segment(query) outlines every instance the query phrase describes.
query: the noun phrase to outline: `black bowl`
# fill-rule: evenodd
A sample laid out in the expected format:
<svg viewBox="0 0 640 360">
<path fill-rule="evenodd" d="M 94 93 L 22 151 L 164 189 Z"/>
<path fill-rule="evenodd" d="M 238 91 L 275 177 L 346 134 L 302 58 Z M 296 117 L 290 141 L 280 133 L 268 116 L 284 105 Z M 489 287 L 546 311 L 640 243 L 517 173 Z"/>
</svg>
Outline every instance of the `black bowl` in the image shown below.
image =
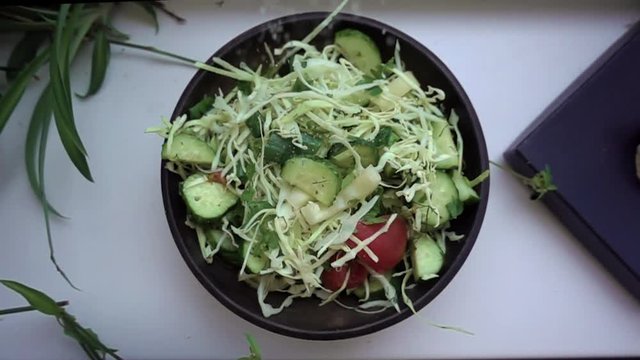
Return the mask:
<svg viewBox="0 0 640 360">
<path fill-rule="evenodd" d="M 184 225 L 186 210 L 178 191 L 179 177 L 165 170 L 163 162 L 161 172 L 162 190 L 166 214 L 176 245 L 189 267 L 204 287 L 225 306 L 238 315 L 254 324 L 277 333 L 304 339 L 323 340 L 350 338 L 374 332 L 390 326 L 408 317 L 413 313 L 406 307 L 401 307 L 400 313 L 392 309 L 376 314 L 362 314 L 331 303 L 318 308 L 319 300 L 315 298 L 298 299 L 280 314 L 267 318 L 263 317 L 257 300 L 256 291 L 247 285 L 237 281 L 237 267 L 218 259 L 212 264 L 206 264 L 202 257 L 194 231 Z M 402 58 L 421 84 L 434 86 L 444 90 L 447 96 L 444 104 L 448 110 L 454 108 L 460 117 L 460 130 L 465 143 L 464 152 L 465 172 L 471 179 L 488 168 L 488 156 L 481 127 L 471 103 L 458 81 L 442 62 L 430 51 L 411 37 L 389 26 L 374 20 L 349 14 L 341 14 L 312 42 L 319 47 L 332 42 L 334 32 L 344 28 L 353 28 L 361 30 L 373 38 L 380 48 L 384 60 L 392 56 L 396 39 L 400 44 Z M 221 48 L 214 55 L 236 65 L 243 61 L 253 68 L 268 61 L 263 47 L 265 42 L 273 49 L 292 39 L 302 39 L 329 14 L 324 12 L 313 12 L 282 17 L 257 26 L 236 37 Z M 420 283 L 408 292 L 417 311 L 428 304 L 450 282 L 464 262 L 473 246 L 483 221 L 489 193 L 489 181 L 485 180 L 479 187 L 480 202 L 466 208 L 463 214 L 452 223 L 452 229 L 467 236 L 462 242 L 449 243 L 444 266 L 438 279 Z M 205 95 L 215 93 L 219 88 L 226 92 L 235 85 L 233 80 L 200 70 L 196 73 L 182 94 L 172 115 L 172 120 L 184 113 Z M 270 294 L 279 303 L 283 299 Z"/>
</svg>

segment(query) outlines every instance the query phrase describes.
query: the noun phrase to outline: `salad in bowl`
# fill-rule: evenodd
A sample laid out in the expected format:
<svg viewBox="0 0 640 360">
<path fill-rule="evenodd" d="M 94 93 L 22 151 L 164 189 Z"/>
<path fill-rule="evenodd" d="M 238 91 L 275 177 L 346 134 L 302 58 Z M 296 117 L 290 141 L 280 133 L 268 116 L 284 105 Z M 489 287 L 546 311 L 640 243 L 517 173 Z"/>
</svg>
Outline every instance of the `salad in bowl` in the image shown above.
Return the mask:
<svg viewBox="0 0 640 360">
<path fill-rule="evenodd" d="M 197 63 L 201 71 L 213 73 L 231 83 L 226 92 L 219 88 L 205 94 L 185 112 L 148 130 L 165 138 L 162 148 L 163 171 L 178 179 L 173 189 L 184 208 L 183 224 L 194 232 L 202 267 L 222 262 L 236 274 L 234 280 L 253 290 L 254 300 L 264 318 L 283 316 L 294 303 L 314 299 L 319 307 L 330 303 L 362 315 L 405 309 L 416 312 L 410 291 L 421 284 L 437 281 L 446 259 L 448 244 L 464 241 L 467 234 L 458 232 L 451 224 L 482 199 L 477 189 L 489 174 L 486 170 L 469 179 L 465 170 L 465 141 L 460 130 L 460 119 L 455 109 L 446 107 L 447 93 L 434 85 L 418 82 L 414 69 L 406 67 L 400 42 L 393 41 L 391 56 L 386 57 L 369 34 L 355 27 L 326 28 L 337 14 L 333 13 L 321 20 L 304 39 L 285 41 L 273 50 L 265 44 L 266 62 L 254 68 L 242 62 L 235 64 L 215 56 L 207 63 Z M 332 41 L 321 45 L 312 43 L 316 35 L 330 31 Z"/>
</svg>

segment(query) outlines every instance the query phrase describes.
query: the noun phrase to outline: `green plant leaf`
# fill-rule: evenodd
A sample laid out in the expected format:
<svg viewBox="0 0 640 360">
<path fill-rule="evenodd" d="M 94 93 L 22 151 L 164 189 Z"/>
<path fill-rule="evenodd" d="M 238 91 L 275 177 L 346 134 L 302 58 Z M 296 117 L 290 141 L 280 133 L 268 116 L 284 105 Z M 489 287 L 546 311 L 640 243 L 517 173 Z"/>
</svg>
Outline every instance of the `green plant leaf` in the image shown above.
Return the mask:
<svg viewBox="0 0 640 360">
<path fill-rule="evenodd" d="M 106 29 L 107 33 L 107 37 L 115 39 L 117 40 L 126 41 L 130 39 L 130 36 L 127 34 L 122 32 L 109 23 L 108 23 L 104 25 Z"/>
<path fill-rule="evenodd" d="M 38 311 L 48 315 L 61 316 L 64 311 L 61 307 L 57 305 L 55 301 L 45 294 L 37 290 L 17 282 L 9 280 L 0 280 L 0 283 L 24 297 L 26 301 Z"/>
<path fill-rule="evenodd" d="M 65 335 L 74 338 L 81 346 L 87 355 L 92 359 L 104 359 L 104 354 L 108 354 L 117 359 L 121 358 L 116 354 L 117 350 L 108 347 L 101 342 L 95 332 L 91 329 L 82 327 L 73 316 L 65 312 L 61 315 L 59 323 L 63 326 Z"/>
<path fill-rule="evenodd" d="M 10 70 L 6 72 L 7 81 L 14 81 L 19 72 L 19 69 L 21 69 L 33 60 L 37 55 L 39 48 L 47 38 L 47 34 L 43 32 L 27 32 L 15 46 L 12 51 L 7 64 L 9 68 L 18 69 L 16 70 Z"/>
<path fill-rule="evenodd" d="M 49 57 L 49 49 L 47 49 L 34 58 L 24 69 L 20 71 L 14 82 L 10 85 L 8 90 L 0 100 L 0 132 L 1 134 L 3 129 L 21 98 L 29 82 L 38 69 L 42 66 Z"/>
<path fill-rule="evenodd" d="M 248 356 L 239 358 L 238 360 L 262 360 L 261 353 L 258 343 L 250 334 L 245 334 L 247 341 L 249 345 L 250 354 Z"/>
<path fill-rule="evenodd" d="M 69 59 L 70 63 L 75 56 L 80 47 L 83 43 L 87 34 L 92 27 L 98 20 L 102 16 L 110 9 L 111 5 L 104 8 L 98 8 L 81 17 L 74 17 L 73 15 L 69 18 L 70 26 L 72 33 L 69 35 L 71 44 L 69 47 Z M 76 14 L 80 13 L 81 10 L 77 10 Z M 80 4 L 75 5 L 80 7 Z"/>
<path fill-rule="evenodd" d="M 157 14 L 153 5 L 152 2 L 148 1 L 139 1 L 133 3 L 135 4 L 143 8 L 143 10 L 152 18 L 154 25 L 156 34 L 159 30 L 159 23 L 157 18 Z"/>
<path fill-rule="evenodd" d="M 60 9 L 55 32 L 50 63 L 51 84 L 54 101 L 53 111 L 60 139 L 70 159 L 83 176 L 90 181 L 93 181 L 86 159 L 87 153 L 81 141 L 75 125 L 70 90 L 69 80 L 70 50 L 76 50 L 78 45 L 72 42 L 71 36 L 75 32 L 77 36 L 83 36 L 77 28 L 79 20 L 78 14 L 81 9 L 81 5 L 74 5 L 70 15 L 69 11 L 72 6 L 68 4 L 62 4 Z"/>
<path fill-rule="evenodd" d="M 92 59 L 92 65 L 90 82 L 89 87 L 85 95 L 80 95 L 81 98 L 85 98 L 94 94 L 99 90 L 104 80 L 106 73 L 110 57 L 110 44 L 107 39 L 104 29 L 100 29 L 97 33 L 95 38 Z"/>
<path fill-rule="evenodd" d="M 49 117 L 42 122 L 39 142 L 38 161 L 38 182 L 40 186 L 40 195 L 42 204 L 48 204 L 45 187 L 44 176 L 44 168 L 46 153 L 46 149 L 49 131 L 49 127 L 52 119 Z M 48 206 L 42 206 L 45 222 L 46 232 L 49 250 L 50 260 L 55 267 L 57 271 L 67 282 L 74 289 L 79 290 L 71 281 L 70 279 L 59 265 L 55 257 L 50 223 L 49 208 Z"/>
<path fill-rule="evenodd" d="M 45 314 L 54 316 L 59 324 L 63 327 L 64 333 L 77 341 L 90 359 L 104 359 L 106 354 L 117 360 L 122 359 L 116 354 L 117 350 L 108 347 L 101 342 L 96 333 L 91 330 L 80 325 L 73 315 L 66 312 L 63 307 L 69 304 L 65 301 L 57 303 L 47 295 L 38 290 L 29 287 L 23 284 L 9 280 L 0 280 L 0 283 L 22 295 L 34 309 L 22 308 L 16 308 L 19 312 L 31 310 L 35 309 Z"/>
<path fill-rule="evenodd" d="M 50 123 L 53 112 L 53 99 L 51 94 L 51 90 L 49 84 L 43 91 L 35 106 L 28 129 L 25 145 L 25 162 L 29 183 L 33 191 L 44 207 L 45 203 L 42 197 L 42 191 L 38 177 L 38 160 L 36 156 L 42 131 L 45 123 Z M 52 205 L 47 202 L 45 206 L 49 206 L 49 211 L 62 218 L 66 218 L 57 211 Z M 48 129 L 48 125 L 45 127 Z"/>
</svg>

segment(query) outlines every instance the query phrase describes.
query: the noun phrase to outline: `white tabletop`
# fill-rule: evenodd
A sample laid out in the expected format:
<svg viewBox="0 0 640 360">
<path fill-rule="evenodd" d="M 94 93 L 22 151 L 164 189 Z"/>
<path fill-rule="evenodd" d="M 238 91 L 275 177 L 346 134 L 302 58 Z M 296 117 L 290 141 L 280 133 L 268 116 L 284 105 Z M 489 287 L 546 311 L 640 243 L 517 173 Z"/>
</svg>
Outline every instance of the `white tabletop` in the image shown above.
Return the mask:
<svg viewBox="0 0 640 360">
<path fill-rule="evenodd" d="M 71 300 L 69 310 L 127 358 L 233 358 L 247 353 L 243 333 L 253 333 L 267 358 L 301 359 L 306 358 L 391 358 L 640 355 L 640 303 L 629 295 L 541 204 L 528 201 L 526 189 L 509 176 L 496 170 L 492 174 L 490 201 L 482 231 L 465 265 L 446 289 L 416 316 L 375 334 L 345 341 L 315 342 L 287 338 L 255 327 L 227 310 L 200 285 L 180 257 L 166 222 L 160 192 L 159 165 L 160 139 L 142 132 L 169 114 L 195 70 L 135 51 L 114 46 L 108 76 L 98 96 L 86 101 L 74 100 L 78 127 L 87 148 L 95 183 L 86 182 L 69 163 L 54 130 L 49 143 L 46 174 L 50 200 L 72 220 L 52 222 L 58 260 L 82 291 L 74 291 L 59 277 L 48 259 L 44 226 L 39 205 L 28 187 L 23 162 L 23 145 L 30 113 L 44 81 L 31 86 L 0 138 L 0 278 L 14 279 L 43 290 L 57 298 Z M 465 88 L 476 109 L 484 129 L 490 156 L 497 161 L 514 138 L 577 76 L 640 16 L 640 3 L 633 1 L 401 1 L 354 1 L 346 8 L 399 28 L 425 44 L 447 64 Z M 254 1 L 226 1 L 221 8 L 213 2 L 169 2 L 169 6 L 189 21 L 182 26 L 162 15 L 159 35 L 138 20 L 146 21 L 142 11 L 125 3 L 118 25 L 136 41 L 204 60 L 235 35 L 259 23 L 286 14 L 314 10 L 331 10 L 335 1 L 264 1 L 258 6 Z M 0 359 L 38 359 L 83 358 L 83 354 L 51 318 L 32 313 L 4 317 L 0 322 Z M 79 92 L 86 88 L 90 55 L 85 52 L 74 69 L 72 87 Z M 0 288 L 0 308 L 23 305 L 23 299 Z M 472 336 L 433 328 L 427 321 L 459 326 L 476 333 Z M 10 36 L 0 35 L 0 64 L 8 58 Z"/>
</svg>

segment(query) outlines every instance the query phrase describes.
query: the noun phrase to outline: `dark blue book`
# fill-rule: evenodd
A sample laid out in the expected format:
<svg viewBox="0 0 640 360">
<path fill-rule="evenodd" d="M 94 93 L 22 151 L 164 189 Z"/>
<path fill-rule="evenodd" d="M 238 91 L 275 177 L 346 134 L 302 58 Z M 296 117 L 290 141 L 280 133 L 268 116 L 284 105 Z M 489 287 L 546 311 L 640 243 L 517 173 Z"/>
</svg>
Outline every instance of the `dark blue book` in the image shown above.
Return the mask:
<svg viewBox="0 0 640 360">
<path fill-rule="evenodd" d="M 532 176 L 549 165 L 558 190 L 544 196 L 543 201 L 548 207 L 631 294 L 640 300 L 640 180 L 636 176 L 635 161 L 636 149 L 640 143 L 640 24 L 636 24 L 612 46 L 540 115 L 505 153 L 505 159 L 513 169 L 527 176 Z"/>
</svg>

